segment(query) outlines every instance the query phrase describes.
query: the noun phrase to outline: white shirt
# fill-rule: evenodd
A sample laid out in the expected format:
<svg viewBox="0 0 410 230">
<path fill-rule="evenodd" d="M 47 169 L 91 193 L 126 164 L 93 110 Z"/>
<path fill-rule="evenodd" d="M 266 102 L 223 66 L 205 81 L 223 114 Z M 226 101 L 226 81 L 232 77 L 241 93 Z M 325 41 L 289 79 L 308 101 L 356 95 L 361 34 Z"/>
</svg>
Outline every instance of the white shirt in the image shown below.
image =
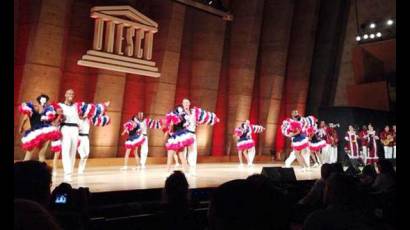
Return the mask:
<svg viewBox="0 0 410 230">
<path fill-rule="evenodd" d="M 192 109 L 189 111 L 191 112 L 189 116 L 188 114 L 184 117 L 187 119 L 188 123 L 188 125 L 187 130 L 193 132 L 197 131 L 196 130 L 196 125 L 197 127 L 196 120 L 195 111 L 196 110 Z"/>
<path fill-rule="evenodd" d="M 141 121 L 139 120 L 137 121 L 140 126 L 141 132 L 143 135 L 147 135 L 147 122 L 148 122 L 146 118 L 145 118 Z"/>
<path fill-rule="evenodd" d="M 77 109 L 77 107 L 75 103 L 70 106 L 63 103 L 59 103 L 59 104 L 62 109 L 64 117 L 65 118 L 64 123 L 68 123 L 79 124 L 80 119 L 79 116 Z"/>
<path fill-rule="evenodd" d="M 80 119 L 79 122 L 79 133 L 82 134 L 89 134 L 90 127 L 90 123 L 89 119 Z"/>
</svg>

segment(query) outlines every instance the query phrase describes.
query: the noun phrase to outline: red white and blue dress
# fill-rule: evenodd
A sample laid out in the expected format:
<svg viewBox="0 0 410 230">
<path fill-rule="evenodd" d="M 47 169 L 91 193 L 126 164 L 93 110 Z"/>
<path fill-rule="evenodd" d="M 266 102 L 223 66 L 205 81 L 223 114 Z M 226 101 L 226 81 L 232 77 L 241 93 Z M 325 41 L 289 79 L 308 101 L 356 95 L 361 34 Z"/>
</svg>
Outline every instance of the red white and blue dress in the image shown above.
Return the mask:
<svg viewBox="0 0 410 230">
<path fill-rule="evenodd" d="M 58 105 L 56 104 L 49 104 L 45 105 L 43 111 L 40 113 L 36 111 L 32 102 L 24 102 L 19 107 L 19 112 L 28 116 L 29 116 L 31 129 L 25 131 L 21 140 L 22 142 L 22 148 L 27 151 L 30 151 L 36 148 L 40 148 L 45 142 L 57 140 L 61 138 L 61 133 L 58 127 L 54 126 L 51 124 L 57 117 L 57 112 L 56 112 Z"/>
<path fill-rule="evenodd" d="M 142 134 L 141 126 L 138 123 L 131 120 L 122 125 L 124 126 L 124 128 L 128 134 L 128 137 L 126 141 L 125 142 L 125 148 L 128 149 L 132 149 L 130 150 L 137 148 L 143 144 L 146 140 L 145 136 L 143 135 Z"/>
<path fill-rule="evenodd" d="M 326 141 L 322 136 L 317 126 L 317 118 L 311 115 L 306 117 L 302 118 L 304 122 L 304 132 L 305 132 L 309 139 L 309 150 L 314 152 L 318 152 L 319 151 L 327 145 Z"/>
<path fill-rule="evenodd" d="M 190 127 L 189 120 L 185 119 L 186 115 L 182 108 L 183 107 L 178 106 L 175 110 L 167 114 L 166 115 L 166 123 L 163 130 L 165 131 L 169 131 L 168 139 L 165 145 L 167 150 L 179 151 L 186 147 L 187 147 L 193 144 L 195 140 L 195 137 L 193 133 L 188 131 L 187 127 Z M 172 123 L 172 128 L 171 126 Z"/>
<path fill-rule="evenodd" d="M 322 138 L 321 137 L 319 130 L 314 126 L 307 128 L 307 134 L 309 138 L 309 147 L 310 151 L 317 152 L 323 149 L 327 144 L 326 140 Z"/>
<path fill-rule="evenodd" d="M 283 121 L 281 127 L 282 134 L 287 137 L 291 138 L 291 146 L 294 151 L 301 151 L 308 147 L 309 147 L 309 139 L 306 134 L 307 129 L 308 127 L 306 124 L 306 120 L 302 117 L 297 120 L 296 120 L 289 118 Z M 294 133 L 292 134 L 298 133 L 292 137 L 291 133 Z"/>
<path fill-rule="evenodd" d="M 251 125 L 253 124 L 248 125 L 244 123 L 241 124 L 241 125 L 234 130 L 234 135 L 238 137 L 237 146 L 238 151 L 244 151 L 252 148 L 255 146 L 255 142 L 252 138 L 252 134 L 255 133 L 259 133 L 263 132 L 264 128 L 262 126 L 258 125 Z"/>
</svg>

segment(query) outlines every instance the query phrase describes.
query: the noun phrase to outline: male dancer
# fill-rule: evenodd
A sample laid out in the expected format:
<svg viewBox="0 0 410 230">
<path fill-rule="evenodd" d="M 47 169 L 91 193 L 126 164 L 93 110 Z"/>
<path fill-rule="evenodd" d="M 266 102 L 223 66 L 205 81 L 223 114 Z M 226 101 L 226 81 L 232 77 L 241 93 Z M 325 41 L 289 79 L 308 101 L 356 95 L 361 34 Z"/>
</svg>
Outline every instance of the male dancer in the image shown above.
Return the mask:
<svg viewBox="0 0 410 230">
<path fill-rule="evenodd" d="M 80 116 L 84 116 L 89 117 L 97 116 L 105 114 L 106 108 L 109 104 L 109 102 L 105 102 L 104 105 L 100 104 L 94 105 L 92 107 L 88 107 L 86 103 L 74 102 L 74 95 L 75 97 L 74 90 L 70 89 L 65 92 L 65 101 L 58 104 L 61 108 L 61 113 L 63 121 L 61 124 L 61 134 L 62 132 L 61 148 L 62 160 L 64 172 L 64 180 L 68 181 L 71 180 L 71 176 L 74 168 L 75 162 L 75 157 L 78 145 L 79 128 Z M 86 110 L 86 108 L 91 108 L 90 110 Z"/>
<path fill-rule="evenodd" d="M 90 126 L 91 122 L 94 126 L 104 126 L 109 124 L 110 123 L 110 119 L 107 115 L 103 115 L 101 116 L 97 116 L 93 118 L 82 117 L 79 121 L 79 139 L 80 143 L 78 147 L 78 152 L 80 156 L 80 160 L 78 170 L 78 174 L 83 174 L 90 151 L 90 147 L 89 134 Z"/>
<path fill-rule="evenodd" d="M 206 111 L 200 108 L 195 107 L 191 109 L 190 107 L 191 103 L 190 103 L 189 99 L 185 98 L 182 100 L 182 104 L 184 111 L 184 117 L 187 121 L 187 125 L 186 129 L 193 135 L 194 139 L 194 143 L 187 147 L 187 151 L 188 157 L 187 155 L 188 164 L 192 167 L 196 166 L 197 160 L 197 151 L 196 130 L 196 126 L 200 124 L 204 124 L 213 125 L 220 121 L 219 120 L 215 113 Z"/>
</svg>

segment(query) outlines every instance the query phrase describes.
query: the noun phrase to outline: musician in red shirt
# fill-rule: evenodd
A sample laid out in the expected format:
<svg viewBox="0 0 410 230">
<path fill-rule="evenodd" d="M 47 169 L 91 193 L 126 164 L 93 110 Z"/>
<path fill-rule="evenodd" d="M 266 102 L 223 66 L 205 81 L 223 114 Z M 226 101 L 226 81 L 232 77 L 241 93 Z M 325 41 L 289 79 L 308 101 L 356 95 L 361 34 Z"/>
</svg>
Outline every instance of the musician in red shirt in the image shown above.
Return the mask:
<svg viewBox="0 0 410 230">
<path fill-rule="evenodd" d="M 394 138 L 393 145 L 393 151 L 392 158 L 395 159 L 396 159 L 396 125 L 393 125 L 392 127 L 393 131 L 392 129 L 393 133 L 393 140 Z"/>
<path fill-rule="evenodd" d="M 376 134 L 376 132 L 371 124 L 369 124 L 368 127 L 368 154 L 366 157 L 366 164 L 373 164 L 377 162 L 378 161 L 378 157 L 377 153 L 378 153 L 376 141 L 380 139 L 379 138 Z"/>
<path fill-rule="evenodd" d="M 336 163 L 337 161 L 338 152 L 337 147 L 339 139 L 335 128 L 340 126 L 337 124 L 330 123 L 326 133 L 327 133 L 327 142 L 329 146 L 330 144 L 329 157 L 329 163 Z"/>
<path fill-rule="evenodd" d="M 359 133 L 359 138 L 362 151 L 361 150 L 361 155 L 363 159 L 363 162 L 366 162 L 366 158 L 368 154 L 368 148 L 369 140 L 367 126 L 363 124 L 362 129 Z"/>
<path fill-rule="evenodd" d="M 393 133 L 388 125 L 386 125 L 384 129 L 380 134 L 380 139 L 384 147 L 384 153 L 385 159 L 391 159 L 394 157 L 392 156 L 393 152 L 394 140 Z"/>
</svg>

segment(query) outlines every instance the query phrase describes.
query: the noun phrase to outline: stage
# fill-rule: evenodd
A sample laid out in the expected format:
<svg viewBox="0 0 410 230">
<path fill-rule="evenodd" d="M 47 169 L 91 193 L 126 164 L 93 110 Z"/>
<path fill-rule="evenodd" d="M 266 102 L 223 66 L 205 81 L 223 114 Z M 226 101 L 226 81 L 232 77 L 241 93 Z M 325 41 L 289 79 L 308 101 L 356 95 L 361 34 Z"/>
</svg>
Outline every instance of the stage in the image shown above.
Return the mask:
<svg viewBox="0 0 410 230">
<path fill-rule="evenodd" d="M 72 178 L 69 182 L 73 188 L 84 187 L 88 187 L 91 192 L 105 192 L 131 190 L 161 188 L 163 187 L 166 179 L 170 174 L 166 169 L 166 164 L 148 164 L 145 169 L 140 169 L 130 165 L 126 171 L 121 169 L 122 164 L 114 165 L 97 165 L 89 164 L 83 174 L 79 175 L 75 172 Z M 235 179 L 243 179 L 253 174 L 260 173 L 263 167 L 283 167 L 283 162 L 265 163 L 257 163 L 250 167 L 246 165 L 240 167 L 238 163 L 234 162 L 224 162 L 222 163 L 200 163 L 186 175 L 190 188 L 198 188 L 215 187 L 225 182 Z M 310 180 L 320 178 L 320 168 L 312 168 L 304 173 L 299 166 L 292 166 L 294 167 L 297 180 Z M 53 176 L 52 190 L 63 181 L 63 172 L 62 168 L 57 168 L 57 175 Z M 182 166 L 174 167 L 174 170 L 182 170 Z"/>
</svg>

